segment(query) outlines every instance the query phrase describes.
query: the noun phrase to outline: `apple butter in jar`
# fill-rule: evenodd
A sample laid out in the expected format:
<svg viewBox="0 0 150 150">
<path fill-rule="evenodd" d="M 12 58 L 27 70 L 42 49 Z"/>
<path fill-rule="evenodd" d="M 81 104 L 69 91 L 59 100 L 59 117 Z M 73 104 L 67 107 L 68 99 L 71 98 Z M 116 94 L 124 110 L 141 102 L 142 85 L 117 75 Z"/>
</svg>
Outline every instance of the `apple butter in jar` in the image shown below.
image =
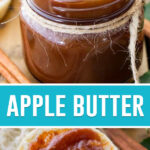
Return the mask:
<svg viewBox="0 0 150 150">
<path fill-rule="evenodd" d="M 143 35 L 143 0 L 43 0 L 23 0 L 20 18 L 24 48 L 25 58 L 29 69 L 32 73 L 39 81 L 47 83 L 126 83 L 132 81 L 138 82 L 138 70 L 140 66 L 142 57 Z"/>
</svg>

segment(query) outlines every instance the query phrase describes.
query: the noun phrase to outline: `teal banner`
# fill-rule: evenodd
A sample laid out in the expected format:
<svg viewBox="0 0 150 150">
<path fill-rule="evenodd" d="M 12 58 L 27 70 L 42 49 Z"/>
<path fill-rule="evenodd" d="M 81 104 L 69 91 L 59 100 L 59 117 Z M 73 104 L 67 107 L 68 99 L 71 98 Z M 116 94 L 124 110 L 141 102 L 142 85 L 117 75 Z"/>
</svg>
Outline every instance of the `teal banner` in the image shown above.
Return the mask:
<svg viewBox="0 0 150 150">
<path fill-rule="evenodd" d="M 4 85 L 0 87 L 0 126 L 85 126 L 114 127 L 118 126 L 123 127 L 127 127 L 138 126 L 142 127 L 146 126 L 150 126 L 150 85 Z"/>
</svg>

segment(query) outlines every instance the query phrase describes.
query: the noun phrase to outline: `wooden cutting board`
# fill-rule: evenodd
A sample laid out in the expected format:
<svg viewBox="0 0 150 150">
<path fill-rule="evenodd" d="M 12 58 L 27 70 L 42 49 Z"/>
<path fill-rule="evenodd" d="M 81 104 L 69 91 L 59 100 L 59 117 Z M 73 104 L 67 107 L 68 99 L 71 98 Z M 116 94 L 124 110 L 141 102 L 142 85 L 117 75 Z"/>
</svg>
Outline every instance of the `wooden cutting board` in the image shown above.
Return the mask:
<svg viewBox="0 0 150 150">
<path fill-rule="evenodd" d="M 23 51 L 23 47 L 22 43 L 21 32 L 19 18 L 19 14 L 21 1 L 19 0 L 12 0 L 11 9 L 10 8 L 5 18 L 1 21 L 3 22 L 7 21 L 12 18 L 16 18 L 14 20 L 4 25 L 0 25 L 0 47 L 18 67 L 32 83 L 38 83 L 38 81 L 32 76 L 27 67 L 24 60 Z M 7 83 L 5 79 L 0 76 L 0 83 Z M 18 16 L 17 18 L 15 17 Z"/>
<path fill-rule="evenodd" d="M 104 131 L 107 135 L 120 150 L 148 150 L 145 148 L 141 145 L 135 141 L 126 134 L 120 129 L 104 129 Z"/>
</svg>

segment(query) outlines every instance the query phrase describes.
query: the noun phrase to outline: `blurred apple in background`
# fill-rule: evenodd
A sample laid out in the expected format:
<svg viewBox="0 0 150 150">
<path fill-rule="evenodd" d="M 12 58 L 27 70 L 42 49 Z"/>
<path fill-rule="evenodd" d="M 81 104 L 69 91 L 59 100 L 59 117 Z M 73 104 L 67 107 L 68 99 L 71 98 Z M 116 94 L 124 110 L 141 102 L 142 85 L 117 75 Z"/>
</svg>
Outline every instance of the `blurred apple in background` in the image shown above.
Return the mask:
<svg viewBox="0 0 150 150">
<path fill-rule="evenodd" d="M 0 0 L 0 20 L 2 20 L 6 13 L 8 9 L 11 2 L 11 0 Z"/>
</svg>

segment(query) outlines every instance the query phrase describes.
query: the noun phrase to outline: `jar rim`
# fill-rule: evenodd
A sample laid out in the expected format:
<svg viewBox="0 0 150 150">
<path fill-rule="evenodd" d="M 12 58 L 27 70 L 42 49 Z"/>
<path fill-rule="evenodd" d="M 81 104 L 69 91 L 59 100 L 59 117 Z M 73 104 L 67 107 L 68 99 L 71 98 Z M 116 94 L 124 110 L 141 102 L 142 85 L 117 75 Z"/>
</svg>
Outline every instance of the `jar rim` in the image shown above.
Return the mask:
<svg viewBox="0 0 150 150">
<path fill-rule="evenodd" d="M 26 0 L 23 0 L 22 11 L 21 15 L 29 24 L 37 22 L 37 24 L 43 27 L 47 30 L 51 30 L 55 32 L 65 33 L 72 34 L 81 34 L 98 33 L 103 32 L 103 33 L 108 31 L 117 29 L 121 27 L 124 27 L 124 24 L 128 24 L 130 21 L 132 16 L 137 13 L 137 11 L 142 10 L 143 6 L 143 0 L 135 0 L 135 2 L 129 10 L 122 15 L 114 19 L 104 23 L 95 24 L 87 25 L 71 25 L 59 23 L 46 19 L 35 12 L 31 8 L 27 2 Z M 34 29 L 36 27 L 35 25 Z"/>
<path fill-rule="evenodd" d="M 52 13 L 46 11 L 41 8 L 34 3 L 33 0 L 26 0 L 31 9 L 39 15 L 44 18 L 48 20 L 49 20 L 59 23 L 74 25 L 74 24 L 77 25 L 89 25 L 93 24 L 104 23 L 113 19 L 123 14 L 128 11 L 135 1 L 136 0 L 131 0 L 123 7 L 117 11 L 113 13 L 110 15 L 106 15 L 95 18 L 83 19 L 68 18 L 66 17 L 58 16 Z M 101 9 L 106 6 L 99 6 L 98 8 L 94 7 L 94 9 Z"/>
</svg>

